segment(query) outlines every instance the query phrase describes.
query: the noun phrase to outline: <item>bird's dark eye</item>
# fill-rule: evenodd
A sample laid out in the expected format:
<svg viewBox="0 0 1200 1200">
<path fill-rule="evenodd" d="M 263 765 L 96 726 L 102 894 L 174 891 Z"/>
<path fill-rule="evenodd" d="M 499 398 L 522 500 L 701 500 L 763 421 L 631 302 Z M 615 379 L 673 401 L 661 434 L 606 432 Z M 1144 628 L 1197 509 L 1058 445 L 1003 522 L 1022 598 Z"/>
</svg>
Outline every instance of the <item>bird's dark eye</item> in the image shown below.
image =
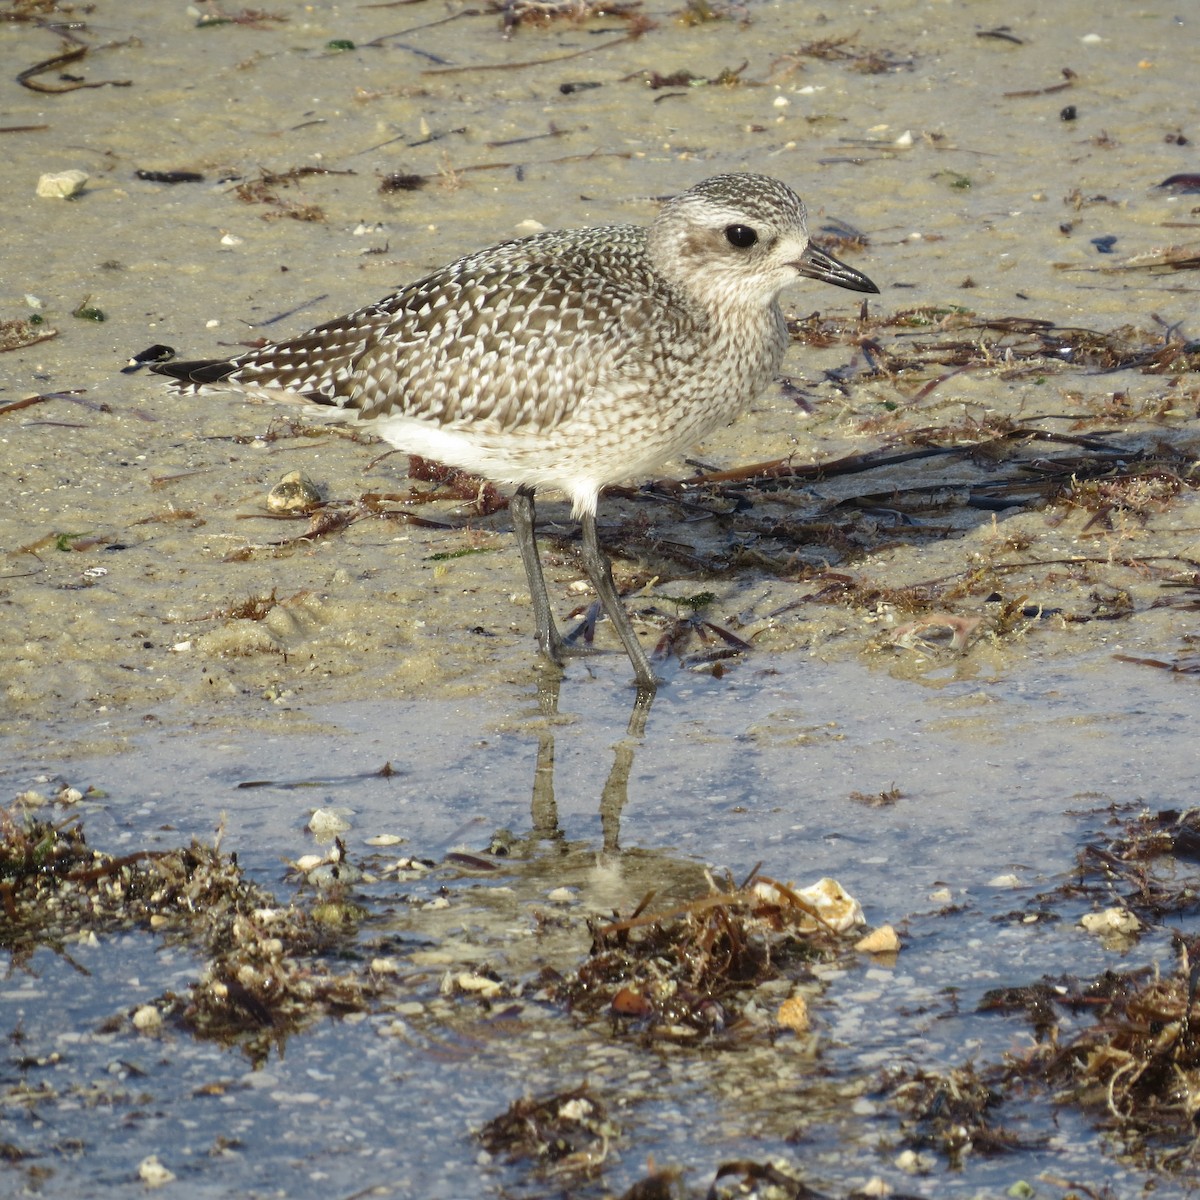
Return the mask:
<svg viewBox="0 0 1200 1200">
<path fill-rule="evenodd" d="M 724 229 L 726 240 L 734 247 L 744 249 L 753 246 L 758 240 L 758 235 L 755 230 L 748 226 L 740 224 L 731 224 Z"/>
</svg>

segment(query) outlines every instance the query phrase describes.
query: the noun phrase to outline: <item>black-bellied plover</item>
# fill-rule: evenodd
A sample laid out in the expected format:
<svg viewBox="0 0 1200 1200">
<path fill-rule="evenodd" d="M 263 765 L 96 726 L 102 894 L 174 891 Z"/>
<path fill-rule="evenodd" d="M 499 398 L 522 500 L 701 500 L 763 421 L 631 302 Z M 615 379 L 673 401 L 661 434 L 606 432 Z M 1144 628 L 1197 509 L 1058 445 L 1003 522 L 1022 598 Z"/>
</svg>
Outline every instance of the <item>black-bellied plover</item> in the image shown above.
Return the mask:
<svg viewBox="0 0 1200 1200">
<path fill-rule="evenodd" d="M 657 682 L 613 583 L 610 563 L 598 544 L 595 520 L 599 493 L 606 485 L 651 471 L 742 411 L 776 374 L 789 341 L 778 295 L 801 276 L 860 292 L 878 292 L 869 278 L 810 244 L 802 200 L 783 182 L 757 174 L 724 174 L 709 178 L 665 202 L 651 226 L 615 225 L 540 233 L 470 254 L 383 299 L 296 337 L 228 359 L 153 364 L 183 392 L 229 388 L 268 398 L 300 398 L 353 411 L 381 437 L 398 448 L 516 486 L 510 510 L 530 589 L 538 645 L 559 666 L 569 651 L 555 624 L 535 540 L 534 489 L 552 487 L 565 493 L 582 528 L 583 565 L 628 654 L 639 687 L 653 688 Z"/>
</svg>

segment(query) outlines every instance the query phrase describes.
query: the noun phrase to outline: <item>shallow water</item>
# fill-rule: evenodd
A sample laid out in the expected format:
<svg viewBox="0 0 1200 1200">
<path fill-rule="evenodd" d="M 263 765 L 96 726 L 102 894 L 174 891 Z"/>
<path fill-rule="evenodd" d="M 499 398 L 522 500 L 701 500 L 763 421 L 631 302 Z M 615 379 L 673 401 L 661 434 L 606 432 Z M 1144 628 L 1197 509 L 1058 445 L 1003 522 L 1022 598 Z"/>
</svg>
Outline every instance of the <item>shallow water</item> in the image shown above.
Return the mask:
<svg viewBox="0 0 1200 1200">
<path fill-rule="evenodd" d="M 1077 616 L 1118 590 L 1132 599 L 1124 621 L 1045 619 L 959 656 L 886 644 L 902 613 L 806 603 L 810 584 L 743 571 L 665 580 L 659 595 L 715 590 L 712 618 L 753 634 L 756 650 L 720 679 L 669 663 L 643 733 L 629 735 L 628 663 L 613 651 L 570 664 L 554 716 L 546 713 L 508 520 L 442 506 L 445 530 L 362 520 L 337 538 L 279 548 L 297 530 L 264 521 L 261 498 L 282 473 L 302 467 L 335 499 L 404 488 L 402 458 L 336 437 L 263 436 L 284 417 L 224 395 L 182 400 L 115 368 L 152 341 L 203 356 L 242 339 L 295 333 L 518 227 L 650 219 L 656 198 L 721 169 L 767 170 L 808 196 L 814 230 L 841 218 L 871 236 L 854 261 L 883 288 L 876 312 L 933 303 L 1105 329 L 1158 317 L 1196 337 L 1193 275 L 1109 275 L 1091 238 L 1116 235 L 1116 258 L 1195 239 L 1195 200 L 1153 186 L 1196 165 L 1190 13 L 1071 2 L 1017 15 L 1006 5 L 909 2 L 874 8 L 752 3 L 692 28 L 664 9 L 635 41 L 614 18 L 499 34 L 497 16 L 438 6 L 283 6 L 288 22 L 199 29 L 183 7 L 96 5 L 76 35 L 96 48 L 63 72 L 132 84 L 39 96 L 10 77 L 59 50 L 56 33 L 31 22 L 0 22 L 6 77 L 0 127 L 48 126 L 0 135 L 9 157 L 0 185 L 7 239 L 0 320 L 40 312 L 58 337 L 0 357 L 0 408 L 35 392 L 52 398 L 0 414 L 2 782 L 5 799 L 54 777 L 107 794 L 80 806 L 91 844 L 116 853 L 222 834 L 252 877 L 286 897 L 283 863 L 313 849 L 304 824 L 317 805 L 347 809 L 351 856 L 382 832 L 435 859 L 508 827 L 518 842 L 504 869 L 482 880 L 442 868 L 424 881 L 366 887 L 373 937 L 443 961 L 415 970 L 414 1009 L 316 1026 L 257 1071 L 237 1054 L 170 1031 L 157 1040 L 100 1024 L 196 977 L 200 963 L 145 933 L 39 953 L 0 982 L 0 1024 L 25 1038 L 6 1060 L 0 1138 L 40 1157 L 0 1167 L 20 1187 L 40 1164 L 45 1197 L 126 1191 L 143 1156 L 157 1153 L 190 1196 L 253 1196 L 559 1194 L 562 1184 L 486 1158 L 472 1134 L 518 1096 L 591 1084 L 620 1114 L 603 1185 L 617 1195 L 656 1161 L 684 1166 L 698 1191 L 727 1158 L 781 1156 L 816 1187 L 846 1191 L 875 1177 L 922 1196 L 992 1194 L 1044 1172 L 1129 1196 L 1147 1183 L 1073 1113 L 1024 1097 L 1003 1118 L 1051 1139 L 1044 1147 L 911 1177 L 896 1165 L 895 1120 L 871 1093 L 882 1066 L 987 1063 L 1030 1042 L 1024 1022 L 973 1013 L 986 988 L 1175 960 L 1164 930 L 1117 951 L 1073 925 L 1087 901 L 1055 923 L 1007 920 L 1071 875 L 1079 846 L 1116 805 L 1187 808 L 1198 768 L 1196 679 L 1115 659 L 1186 652 L 1196 621 L 1145 563 L 1199 560 L 1195 496 L 1098 536 L 1082 512 L 1057 524 L 1037 509 L 976 518 L 943 537 L 901 528 L 883 550 L 797 549 L 894 588 L 968 571 L 1006 537 L 1057 567 L 1011 575 L 1011 594 Z M 542 912 L 605 913 L 700 886 L 704 864 L 741 878 L 760 862 L 766 875 L 803 884 L 831 874 L 906 942 L 893 967 L 863 958 L 823 977 L 815 1040 L 729 1056 L 639 1047 L 523 996 L 505 1016 L 438 994 L 441 971 L 486 959 L 506 980 L 529 981 L 547 961 L 567 970 L 587 948 L 584 930 L 533 938 Z M 773 392 L 697 454 L 725 467 L 783 456 L 833 458 L 882 443 L 867 419 L 925 422 L 997 415 L 1065 422 L 1098 396 L 1160 397 L 1173 416 L 1111 427 L 1132 443 L 1196 447 L 1189 381 L 1125 373 L 1005 379 L 1002 372 L 963 374 L 914 404 L 897 381 L 844 389 L 823 375 L 851 354 L 843 345 L 788 357 L 813 414 Z M 814 484 L 813 504 L 904 486 L 968 487 L 985 469 L 966 461 Z M 231 179 L 304 166 L 350 171 L 276 186 L 281 201 L 321 205 L 325 222 L 263 218 L 279 209 L 237 200 Z M 806 41 L 852 37 L 895 61 L 878 75 L 794 53 Z M 637 72 L 716 74 L 747 61 L 742 86 L 648 87 Z M 76 201 L 36 199 L 37 175 L 78 166 L 93 177 Z M 562 613 L 579 602 L 576 567 L 562 552 L 548 555 L 552 594 Z M 856 312 L 858 298 L 803 288 L 787 296 L 795 311 Z M 721 540 L 722 528 L 651 510 L 667 536 Z M 136 168 L 202 170 L 204 184 L 169 186 L 135 179 Z M 380 194 L 378 175 L 397 170 L 431 176 L 421 191 Z M 281 600 L 262 622 L 229 616 L 236 604 L 276 591 Z M 12 1089 L 46 1082 L 56 1101 L 17 1103 Z M 85 295 L 109 317 L 102 325 L 70 317 Z M 1069 92 L 1010 97 L 1061 83 L 1064 66 L 1078 77 Z M 879 809 L 855 801 L 895 786 L 900 800 Z M 550 500 L 538 512 L 556 530 L 567 514 Z M 1183 1194 L 1187 1181 L 1153 1178 L 1160 1195 Z M 1024 44 L 977 36 L 1005 23 Z M 580 52 L 539 66 L 481 70 Z M 17 1064 L 58 1050 L 53 1067 Z"/>
<path fill-rule="evenodd" d="M 484 847 L 495 827 L 508 825 L 521 847 L 493 881 L 475 883 L 443 873 L 403 889 L 407 902 L 393 917 L 400 956 L 437 946 L 439 964 L 414 1011 L 323 1025 L 289 1040 L 285 1055 L 252 1072 L 238 1056 L 169 1032 L 159 1040 L 93 1032 L 102 1020 L 185 986 L 198 964 L 140 934 L 70 949 L 71 964 L 45 950 L 4 986 L 2 1000 L 27 1054 L 62 1053 L 62 1065 L 35 1074 L 63 1090 L 69 1082 L 126 1116 L 115 1131 L 101 1108 L 55 1104 L 51 1130 L 9 1114 L 5 1136 L 33 1146 L 81 1139 L 77 1161 L 59 1151 L 45 1195 L 72 1195 L 81 1177 L 97 1188 L 124 1186 L 135 1163 L 154 1152 L 197 1194 L 347 1194 L 376 1183 L 399 1195 L 450 1196 L 521 1183 L 512 1169 L 480 1159 L 469 1135 L 515 1097 L 589 1084 L 601 1096 L 624 1097 L 619 1119 L 634 1131 L 604 1174 L 614 1192 L 635 1181 L 647 1154 L 704 1172 L 738 1155 L 786 1154 L 781 1140 L 803 1128 L 808 1178 L 859 1186 L 876 1174 L 903 1183 L 884 1147 L 890 1124 L 875 1102 L 860 1100 L 883 1066 L 951 1067 L 968 1059 L 991 1062 L 1029 1042 L 1021 1021 L 971 1015 L 984 990 L 1068 971 L 1081 977 L 1136 960 L 1172 963 L 1167 941 L 1151 937 L 1128 957 L 1111 953 L 1069 920 L 1060 926 L 1005 922 L 1069 876 L 1080 837 L 1102 827 L 1110 804 L 1186 807 L 1197 768 L 1188 683 L 1150 670 L 1132 679 L 1103 660 L 1062 665 L 1037 658 L 997 675 L 931 683 L 892 678 L 884 669 L 783 655 L 769 673 L 746 670 L 725 681 L 681 679 L 660 696 L 634 749 L 618 831 L 601 817 L 603 784 L 626 737 L 622 662 L 614 654 L 593 679 L 567 680 L 552 735 L 556 837 L 548 822 L 546 779 L 534 784 L 542 720 L 505 717 L 502 702 L 365 701 L 316 710 L 321 736 L 143 735 L 125 755 L 71 761 L 71 778 L 105 789 L 111 798 L 83 806 L 92 842 L 118 849 L 210 835 L 219 818 L 251 875 L 278 887 L 281 862 L 313 849 L 303 828 L 314 806 L 334 807 L 348 819 L 351 856 L 368 852 L 366 837 L 392 832 L 422 854 Z M 436 998 L 436 977 L 451 967 L 486 964 L 506 979 L 528 978 L 545 962 L 567 964 L 584 946 L 543 944 L 528 936 L 555 888 L 573 889 L 567 911 L 628 911 L 652 888 L 664 896 L 698 881 L 693 861 L 805 883 L 830 873 L 864 903 L 870 924 L 895 923 L 906 944 L 893 968 L 862 961 L 827 973 L 817 1013 L 819 1075 L 810 1075 L 810 1051 L 787 1046 L 717 1057 L 667 1049 L 652 1055 L 593 1026 L 573 1026 L 527 998 L 496 1014 Z M 1131 1187 L 1128 1173 L 1101 1158 L 1078 1118 L 1064 1113 L 1049 1146 L 1011 1160 L 972 1160 L 962 1178 L 985 1190 L 1048 1171 L 1062 1177 Z M 1045 1135 L 1049 1116 L 1032 1103 L 1005 1110 L 1005 1121 Z M 903 795 L 892 808 L 867 808 L 849 797 L 896 787 Z M 423 914 L 418 901 L 449 894 L 449 912 Z M 1100 751 L 1119 732 L 1121 761 Z M 385 906 L 392 885 L 368 889 Z M 221 1098 L 196 1092 L 221 1080 Z M 220 1138 L 234 1149 L 210 1157 Z"/>
</svg>

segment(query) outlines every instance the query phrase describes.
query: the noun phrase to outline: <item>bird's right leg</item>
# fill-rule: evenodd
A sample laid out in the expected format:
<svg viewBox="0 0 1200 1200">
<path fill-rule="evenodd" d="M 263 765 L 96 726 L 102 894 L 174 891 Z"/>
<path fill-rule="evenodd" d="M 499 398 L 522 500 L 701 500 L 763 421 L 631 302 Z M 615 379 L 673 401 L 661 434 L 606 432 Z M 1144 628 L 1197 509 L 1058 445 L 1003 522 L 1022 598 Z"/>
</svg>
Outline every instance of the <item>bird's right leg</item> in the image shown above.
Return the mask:
<svg viewBox="0 0 1200 1200">
<path fill-rule="evenodd" d="M 555 624 L 535 537 L 535 514 L 534 489 L 526 484 L 517 488 L 510 502 L 510 509 L 518 545 L 528 581 L 535 621 L 536 638 L 541 652 L 561 667 L 567 654 L 564 644 Z"/>
</svg>

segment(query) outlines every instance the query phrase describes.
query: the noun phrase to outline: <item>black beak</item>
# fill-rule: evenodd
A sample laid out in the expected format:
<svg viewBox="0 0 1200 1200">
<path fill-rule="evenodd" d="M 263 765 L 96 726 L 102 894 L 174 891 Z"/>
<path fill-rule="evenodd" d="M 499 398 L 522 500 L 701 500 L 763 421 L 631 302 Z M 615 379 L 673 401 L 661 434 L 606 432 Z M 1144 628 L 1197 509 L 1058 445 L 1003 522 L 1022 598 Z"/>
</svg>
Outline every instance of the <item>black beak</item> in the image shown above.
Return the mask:
<svg viewBox="0 0 1200 1200">
<path fill-rule="evenodd" d="M 866 275 L 843 263 L 833 256 L 818 249 L 810 242 L 798 260 L 792 264 L 802 276 L 831 284 L 854 291 L 879 294 L 879 289 Z"/>
</svg>

